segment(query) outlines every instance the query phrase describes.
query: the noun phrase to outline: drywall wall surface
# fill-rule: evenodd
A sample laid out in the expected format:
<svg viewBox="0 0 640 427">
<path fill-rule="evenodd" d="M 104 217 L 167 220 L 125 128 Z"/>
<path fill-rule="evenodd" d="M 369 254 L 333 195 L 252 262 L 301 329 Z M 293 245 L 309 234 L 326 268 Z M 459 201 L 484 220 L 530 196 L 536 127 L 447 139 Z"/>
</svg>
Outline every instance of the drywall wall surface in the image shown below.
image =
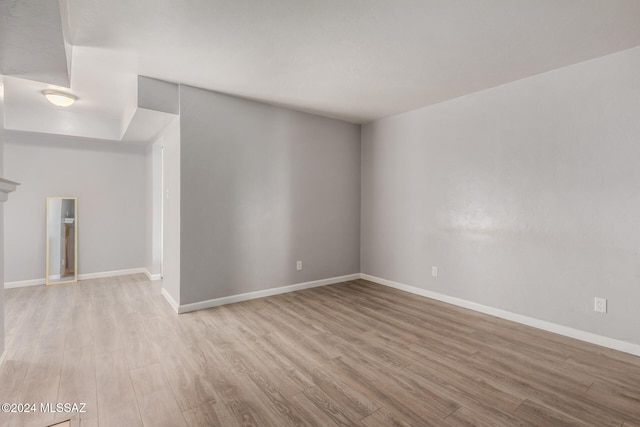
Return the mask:
<svg viewBox="0 0 640 427">
<path fill-rule="evenodd" d="M 179 115 L 179 85 L 143 76 L 138 76 L 138 108 L 142 108 L 154 111 L 164 112 Z"/>
<path fill-rule="evenodd" d="M 162 145 L 160 135 L 153 144 L 147 145 L 145 156 L 146 156 L 146 180 L 145 203 L 146 210 L 145 231 L 145 267 L 148 272 L 154 279 L 161 276 L 162 232 Z"/>
<path fill-rule="evenodd" d="M 5 321 L 4 298 L 4 203 L 0 203 L 0 361 L 1 361 L 5 346 Z M 2 150 L 2 143 L 0 139 L 0 153 Z M 1 160 L 1 154 L 0 156 L 0 162 Z"/>
<path fill-rule="evenodd" d="M 360 127 L 353 124 L 194 88 L 182 86 L 180 111 L 181 133 L 181 303 L 185 304 L 254 291 L 351 274 L 359 272 Z M 301 272 L 295 269 L 298 260 L 303 263 Z"/>
<path fill-rule="evenodd" d="M 162 286 L 169 294 L 176 304 L 180 304 L 180 241 L 181 237 L 180 216 L 180 123 L 178 117 L 165 128 L 156 144 L 162 147 L 164 154 L 162 163 L 163 171 L 162 170 L 164 190 L 162 207 L 163 211 L 162 226 L 163 230 L 162 261 Z"/>
<path fill-rule="evenodd" d="M 148 144 L 145 149 L 145 231 L 145 252 L 144 265 L 149 274 L 152 274 L 153 266 L 153 219 L 154 215 L 153 206 L 153 144 Z"/>
<path fill-rule="evenodd" d="M 5 237 L 6 256 L 5 261 L 5 283 L 45 278 L 45 260 L 46 196 L 66 196 L 78 198 L 78 274 L 98 273 L 144 267 L 145 257 L 145 147 L 69 137 L 5 131 L 5 172 L 21 184 L 18 191 L 11 194 L 11 202 L 5 205 L 6 224 Z"/>
<path fill-rule="evenodd" d="M 152 196 L 152 228 L 151 232 L 152 252 L 152 263 L 150 273 L 153 275 L 161 275 L 162 271 L 162 202 L 163 195 L 162 184 L 162 156 L 163 148 L 155 143 L 152 147 L 152 184 L 151 188 Z"/>
<path fill-rule="evenodd" d="M 640 343 L 638 307 L 640 300 L 640 140 L 640 49 L 636 48 L 364 125 L 362 133 L 362 217 L 361 260 L 363 273 L 632 343 Z M 606 315 L 594 312 L 594 297 L 608 297 L 609 311 Z M 437 277 L 432 277 L 432 265 L 439 268 Z"/>
<path fill-rule="evenodd" d="M 2 361 L 2 357 L 5 349 L 5 325 L 4 296 L 4 237 L 4 203 L 0 202 L 0 362 Z M 4 113 L 3 94 L 4 88 L 2 78 L 0 75 L 0 177 L 4 177 Z"/>
</svg>

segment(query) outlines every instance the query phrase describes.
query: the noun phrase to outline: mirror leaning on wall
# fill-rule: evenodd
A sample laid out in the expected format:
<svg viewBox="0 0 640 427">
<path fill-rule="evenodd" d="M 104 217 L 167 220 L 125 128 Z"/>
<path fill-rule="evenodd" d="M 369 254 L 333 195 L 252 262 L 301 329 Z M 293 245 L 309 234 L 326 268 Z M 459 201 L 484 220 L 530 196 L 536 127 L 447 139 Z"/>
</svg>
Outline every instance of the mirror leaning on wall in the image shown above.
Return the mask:
<svg viewBox="0 0 640 427">
<path fill-rule="evenodd" d="M 47 197 L 46 210 L 46 218 L 47 222 L 46 233 L 46 285 L 77 282 L 77 197 Z"/>
</svg>

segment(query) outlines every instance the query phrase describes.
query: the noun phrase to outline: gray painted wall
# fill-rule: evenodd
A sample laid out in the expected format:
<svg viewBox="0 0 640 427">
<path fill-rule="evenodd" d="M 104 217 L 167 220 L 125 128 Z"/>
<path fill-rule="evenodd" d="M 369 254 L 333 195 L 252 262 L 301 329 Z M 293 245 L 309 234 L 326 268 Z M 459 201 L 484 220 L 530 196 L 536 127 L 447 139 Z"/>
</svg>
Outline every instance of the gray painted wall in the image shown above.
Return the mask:
<svg viewBox="0 0 640 427">
<path fill-rule="evenodd" d="M 145 147 L 92 140 L 26 133 L 6 132 L 5 151 L 5 173 L 21 184 L 5 207 L 6 222 L 10 225 L 5 230 L 6 257 L 5 282 L 42 279 L 45 274 L 45 196 L 65 196 L 78 197 L 78 229 L 79 247 L 78 266 L 79 274 L 97 273 L 143 267 L 145 259 Z"/>
<path fill-rule="evenodd" d="M 359 272 L 360 126 L 190 87 L 182 86 L 180 111 L 181 227 L 180 303 L 184 304 Z M 295 271 L 296 260 L 303 260 L 303 271 Z"/>
<path fill-rule="evenodd" d="M 640 49 L 636 48 L 362 126 L 362 231 L 361 260 L 364 273 L 632 343 L 640 344 L 640 226 Z M 593 312 L 594 296 L 609 298 L 609 313 L 604 315 Z M 438 278 L 431 277 L 431 266 L 439 266 Z"/>
</svg>

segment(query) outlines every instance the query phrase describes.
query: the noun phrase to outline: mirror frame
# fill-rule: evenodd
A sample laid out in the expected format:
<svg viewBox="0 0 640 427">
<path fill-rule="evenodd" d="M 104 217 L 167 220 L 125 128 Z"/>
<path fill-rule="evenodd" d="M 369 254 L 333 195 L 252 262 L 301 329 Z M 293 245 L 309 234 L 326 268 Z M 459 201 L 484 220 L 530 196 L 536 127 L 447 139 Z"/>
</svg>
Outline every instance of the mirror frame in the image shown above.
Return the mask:
<svg viewBox="0 0 640 427">
<path fill-rule="evenodd" d="M 54 196 L 46 198 L 46 244 L 46 260 L 45 281 L 46 285 L 70 283 L 76 283 L 78 280 L 78 268 L 77 270 L 78 262 L 78 204 L 77 197 L 52 197 Z M 73 279 L 69 280 L 59 280 L 51 281 L 49 273 L 50 269 L 49 221 L 50 202 L 53 200 L 73 200 L 74 204 L 74 272 Z"/>
</svg>

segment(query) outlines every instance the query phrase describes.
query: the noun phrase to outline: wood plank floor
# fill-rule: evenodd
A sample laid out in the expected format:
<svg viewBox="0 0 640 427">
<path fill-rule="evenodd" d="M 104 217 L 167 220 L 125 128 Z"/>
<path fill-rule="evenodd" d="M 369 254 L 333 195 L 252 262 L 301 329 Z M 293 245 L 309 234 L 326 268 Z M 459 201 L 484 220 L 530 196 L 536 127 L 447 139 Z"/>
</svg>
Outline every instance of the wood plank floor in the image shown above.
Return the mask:
<svg viewBox="0 0 640 427">
<path fill-rule="evenodd" d="M 33 403 L 86 403 L 86 413 L 76 414 L 37 413 L 16 415 L 0 413 L 0 426 L 46 426 L 72 418 L 72 426 L 236 426 L 342 425 L 365 426 L 557 425 L 640 426 L 640 358 L 620 353 L 406 293 L 361 280 L 260 299 L 177 316 L 160 295 L 160 284 L 148 282 L 142 274 L 70 284 L 6 290 L 7 359 L 0 370 L 0 402 Z"/>
</svg>

